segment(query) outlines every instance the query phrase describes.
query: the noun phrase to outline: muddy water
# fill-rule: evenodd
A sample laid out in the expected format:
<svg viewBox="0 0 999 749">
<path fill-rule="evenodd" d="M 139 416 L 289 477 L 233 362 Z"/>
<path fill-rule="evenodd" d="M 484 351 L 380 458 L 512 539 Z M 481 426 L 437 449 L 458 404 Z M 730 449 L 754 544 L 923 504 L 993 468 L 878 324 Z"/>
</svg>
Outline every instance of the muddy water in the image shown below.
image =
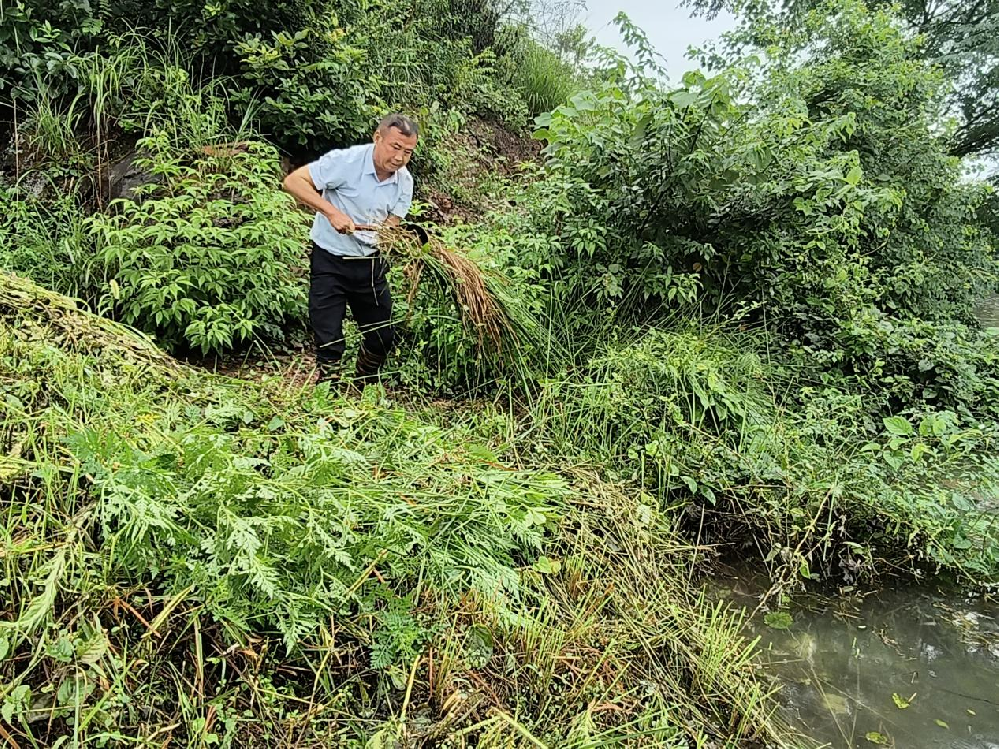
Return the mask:
<svg viewBox="0 0 999 749">
<path fill-rule="evenodd" d="M 999 749 L 999 603 L 981 596 L 912 587 L 858 597 L 796 600 L 791 622 L 770 622 L 786 629 L 766 625 L 759 614 L 749 626 L 761 638 L 759 647 L 768 670 L 780 679 L 783 717 L 804 734 L 829 747 L 874 747 L 879 745 L 910 749 Z M 732 602 L 752 609 L 757 602 L 752 592 L 763 587 L 750 576 L 731 573 L 727 586 Z"/>
<path fill-rule="evenodd" d="M 778 678 L 783 717 L 798 731 L 825 747 L 846 748 L 888 746 L 900 749 L 999 749 L 999 592 L 990 595 L 968 594 L 959 590 L 911 584 L 860 596 L 852 594 L 823 597 L 796 596 L 789 620 L 765 622 L 761 612 L 748 623 L 750 634 L 760 636 L 759 648 L 766 670 Z M 748 570 L 731 569 L 713 578 L 712 593 L 753 612 L 768 582 Z M 999 328 L 999 295 L 986 299 L 976 313 L 984 328 Z"/>
</svg>

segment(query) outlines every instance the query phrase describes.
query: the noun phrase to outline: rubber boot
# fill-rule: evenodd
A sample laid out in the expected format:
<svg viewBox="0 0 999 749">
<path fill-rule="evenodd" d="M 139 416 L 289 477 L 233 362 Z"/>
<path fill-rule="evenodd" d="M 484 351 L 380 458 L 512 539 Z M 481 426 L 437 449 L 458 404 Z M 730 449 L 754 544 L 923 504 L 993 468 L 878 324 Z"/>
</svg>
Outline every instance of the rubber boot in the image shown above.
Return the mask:
<svg viewBox="0 0 999 749">
<path fill-rule="evenodd" d="M 341 362 L 338 360 L 319 360 L 317 363 L 317 373 L 316 386 L 324 382 L 329 382 L 331 390 L 335 389 L 341 381 Z"/>
<path fill-rule="evenodd" d="M 368 351 L 362 346 L 358 353 L 355 375 L 355 384 L 359 391 L 362 391 L 366 385 L 377 381 L 379 377 L 379 373 L 387 358 L 386 354 L 376 354 Z"/>
</svg>

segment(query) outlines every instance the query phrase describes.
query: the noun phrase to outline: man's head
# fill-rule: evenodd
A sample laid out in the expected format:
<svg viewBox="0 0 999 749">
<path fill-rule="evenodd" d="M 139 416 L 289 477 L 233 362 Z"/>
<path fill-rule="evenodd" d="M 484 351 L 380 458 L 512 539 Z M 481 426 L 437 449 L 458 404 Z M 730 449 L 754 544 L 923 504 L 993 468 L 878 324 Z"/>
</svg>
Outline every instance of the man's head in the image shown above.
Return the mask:
<svg viewBox="0 0 999 749">
<path fill-rule="evenodd" d="M 373 157 L 376 168 L 380 171 L 391 174 L 408 164 L 417 143 L 418 133 L 418 127 L 412 119 L 400 114 L 391 114 L 382 119 L 374 134 L 374 152 Z"/>
</svg>

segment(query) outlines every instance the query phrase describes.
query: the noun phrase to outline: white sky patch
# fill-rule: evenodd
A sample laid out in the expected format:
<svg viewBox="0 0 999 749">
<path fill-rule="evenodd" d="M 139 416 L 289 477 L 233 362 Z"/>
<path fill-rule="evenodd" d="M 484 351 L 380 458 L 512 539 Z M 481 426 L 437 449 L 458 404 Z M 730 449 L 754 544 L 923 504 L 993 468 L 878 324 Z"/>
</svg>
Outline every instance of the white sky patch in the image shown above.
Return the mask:
<svg viewBox="0 0 999 749">
<path fill-rule="evenodd" d="M 643 29 L 652 44 L 665 59 L 670 80 L 678 83 L 684 72 L 697 67 L 696 63 L 685 58 L 689 46 L 700 46 L 707 40 L 717 39 L 723 32 L 736 28 L 736 18 L 724 11 L 711 21 L 699 16 L 691 18 L 690 9 L 680 7 L 672 1 L 660 2 L 656 0 L 587 0 L 587 10 L 582 13 L 581 20 L 593 33 L 600 44 L 626 52 L 625 45 L 612 21 L 619 11 L 624 11 L 635 25 Z"/>
</svg>

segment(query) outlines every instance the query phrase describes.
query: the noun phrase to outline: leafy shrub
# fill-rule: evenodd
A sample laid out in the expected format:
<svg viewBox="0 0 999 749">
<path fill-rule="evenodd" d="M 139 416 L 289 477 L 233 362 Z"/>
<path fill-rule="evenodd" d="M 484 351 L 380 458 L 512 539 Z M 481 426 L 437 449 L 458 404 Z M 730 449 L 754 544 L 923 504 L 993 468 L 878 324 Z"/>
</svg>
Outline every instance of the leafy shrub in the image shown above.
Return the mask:
<svg viewBox="0 0 999 749">
<path fill-rule="evenodd" d="M 867 392 L 869 405 L 873 411 L 895 413 L 909 407 L 954 411 L 966 418 L 995 418 L 999 413 L 996 395 L 999 391 L 999 340 L 984 331 L 958 323 L 929 322 L 911 319 L 900 320 L 870 308 L 862 308 L 844 317 L 831 343 L 804 344 L 793 358 L 802 369 L 813 371 L 815 377 L 836 384 L 842 382 L 842 375 L 847 374 L 858 392 Z"/>
<path fill-rule="evenodd" d="M 139 141 L 144 155 L 135 162 L 157 180 L 140 188 L 139 198 L 115 201 L 113 214 L 92 216 L 89 227 L 98 238 L 98 260 L 108 268 L 109 283 L 100 304 L 116 311 L 122 320 L 158 335 L 167 347 L 193 346 L 204 352 L 223 350 L 261 334 L 277 336 L 288 322 L 298 319 L 304 313 L 305 289 L 297 270 L 303 266 L 307 218 L 280 189 L 276 153 L 272 147 L 252 142 L 186 156 L 173 150 L 163 134 Z"/>
<path fill-rule="evenodd" d="M 316 28 L 307 28 L 294 32 L 275 32 L 269 40 L 253 35 L 238 41 L 234 49 L 239 54 L 241 87 L 235 92 L 233 103 L 252 116 L 261 130 L 278 143 L 301 150 L 301 146 L 334 143 L 347 143 L 369 133 L 376 115 L 381 88 L 377 79 L 371 80 L 366 76 L 365 51 L 348 40 L 343 29 L 337 26 L 336 16 L 315 19 Z"/>
<path fill-rule="evenodd" d="M 939 343 L 916 344 L 914 339 L 934 335 L 932 328 L 909 319 L 969 321 L 979 299 L 999 278 L 991 235 L 976 219 L 989 191 L 962 178 L 960 163 L 948 154 L 946 139 L 931 126 L 940 109 L 939 75 L 915 59 L 912 43 L 885 13 L 872 13 L 850 0 L 843 0 L 824 15 L 814 14 L 805 38 L 785 38 L 774 30 L 768 64 L 755 71 L 731 69 L 712 78 L 688 72 L 680 88 L 664 92 L 657 82 L 616 69 L 605 71 L 606 82 L 539 119 L 551 178 L 536 188 L 532 207 L 539 229 L 556 238 L 547 256 L 526 257 L 563 283 L 569 298 L 595 300 L 604 311 L 615 307 L 631 319 L 655 318 L 664 309 L 685 303 L 726 311 L 745 304 L 794 350 L 802 350 L 851 377 L 863 373 L 872 391 L 899 381 L 877 382 L 880 374 L 925 381 L 941 374 L 939 384 L 895 389 L 884 405 L 899 408 L 926 393 L 951 407 L 984 402 L 990 378 L 973 381 L 925 364 L 917 373 L 894 352 L 947 347 L 945 330 Z M 984 373 L 995 355 L 976 356 L 966 347 Z"/>
<path fill-rule="evenodd" d="M 181 47 L 187 50 L 193 62 L 202 62 L 207 58 L 213 62 L 213 74 L 228 75 L 236 73 L 238 60 L 233 46 L 245 38 L 257 35 L 267 38 L 276 33 L 297 31 L 307 26 L 313 14 L 327 10 L 332 11 L 335 4 L 325 0 L 302 0 L 298 3 L 287 0 L 260 0 L 251 3 L 243 2 L 218 3 L 205 0 L 117 0 L 107 12 L 108 22 L 114 32 L 121 33 L 133 28 L 174 29 Z"/>
<path fill-rule="evenodd" d="M 72 91 L 75 87 L 74 80 L 80 74 L 74 57 L 100 32 L 101 23 L 90 0 L 15 0 L 5 3 L 0 18 L 0 107 L 7 108 L 12 100 L 33 101 L 42 86 L 58 96 Z"/>
<path fill-rule="evenodd" d="M 584 379 L 549 383 L 532 405 L 531 426 L 554 439 L 556 447 L 604 464 L 623 478 L 635 478 L 669 506 L 688 507 L 699 537 L 762 548 L 767 561 L 796 573 L 848 580 L 876 572 L 875 558 L 945 568 L 983 580 L 999 573 L 999 539 L 983 499 L 999 486 L 999 462 L 990 456 L 999 432 L 950 410 L 926 408 L 899 416 L 873 419 L 864 396 L 829 384 L 817 387 L 802 380 L 799 373 L 764 361 L 753 338 L 682 328 L 649 330 L 633 340 L 609 346 L 586 367 Z"/>
</svg>

